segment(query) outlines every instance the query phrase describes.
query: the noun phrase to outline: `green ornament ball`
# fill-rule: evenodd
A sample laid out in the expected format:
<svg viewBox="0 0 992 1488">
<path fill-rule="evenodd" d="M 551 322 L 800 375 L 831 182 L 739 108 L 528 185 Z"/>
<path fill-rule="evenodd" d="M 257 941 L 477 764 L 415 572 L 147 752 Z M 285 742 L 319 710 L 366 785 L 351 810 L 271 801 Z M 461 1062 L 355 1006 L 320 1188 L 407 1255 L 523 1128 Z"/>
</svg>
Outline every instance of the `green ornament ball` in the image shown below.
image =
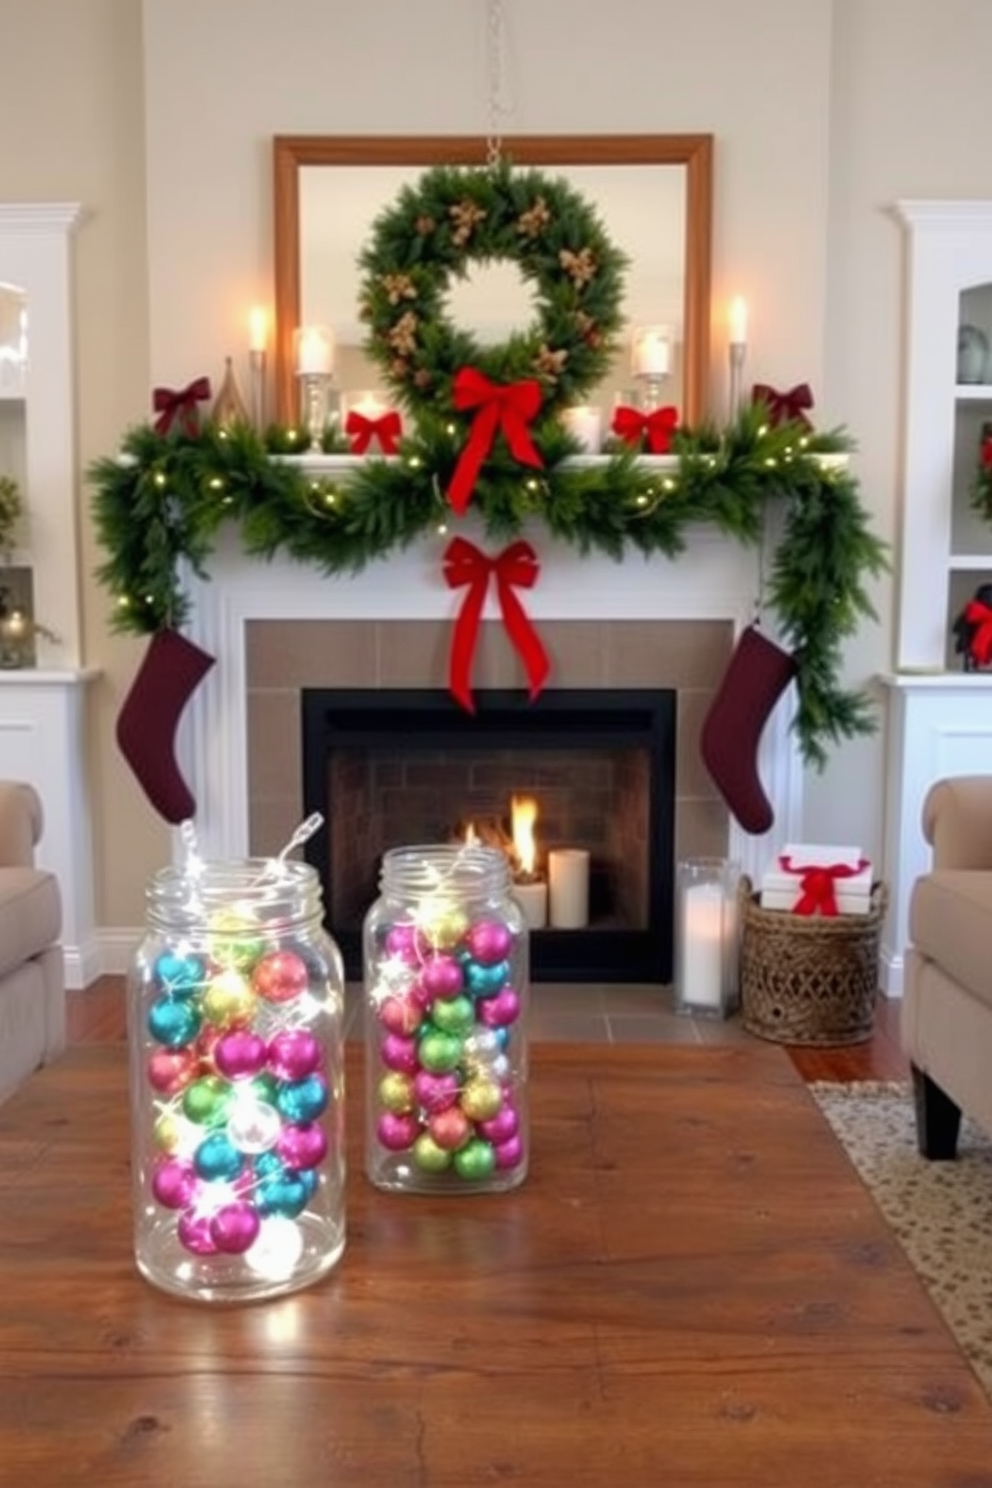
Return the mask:
<svg viewBox="0 0 992 1488">
<path fill-rule="evenodd" d="M 450 1000 L 436 999 L 431 1011 L 431 1019 L 435 1027 L 445 1032 L 461 1036 L 466 1035 L 475 1023 L 475 1009 L 472 1000 L 462 994 Z"/>
<path fill-rule="evenodd" d="M 417 1166 L 426 1172 L 435 1173 L 443 1172 L 450 1166 L 452 1159 L 452 1154 L 439 1146 L 428 1133 L 424 1133 L 416 1139 L 413 1149 L 413 1157 Z"/>
<path fill-rule="evenodd" d="M 474 1138 L 462 1148 L 453 1154 L 454 1167 L 459 1176 L 469 1181 L 477 1182 L 489 1178 L 495 1170 L 495 1153 L 493 1145 L 479 1138 Z"/>
<path fill-rule="evenodd" d="M 419 1045 L 419 1057 L 424 1068 L 432 1073 L 446 1073 L 456 1068 L 462 1056 L 463 1048 L 462 1040 L 455 1035 L 441 1030 L 433 1030 L 422 1039 Z"/>
</svg>

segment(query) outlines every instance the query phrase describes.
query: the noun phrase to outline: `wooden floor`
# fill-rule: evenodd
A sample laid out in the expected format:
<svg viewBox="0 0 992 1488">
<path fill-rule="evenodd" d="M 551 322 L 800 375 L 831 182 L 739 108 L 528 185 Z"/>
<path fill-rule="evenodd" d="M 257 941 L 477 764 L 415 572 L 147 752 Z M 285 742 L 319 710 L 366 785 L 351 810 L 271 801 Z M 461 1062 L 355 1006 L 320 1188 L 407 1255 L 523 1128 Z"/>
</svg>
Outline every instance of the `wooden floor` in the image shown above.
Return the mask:
<svg viewBox="0 0 992 1488">
<path fill-rule="evenodd" d="M 720 1022 L 707 1021 L 696 1025 L 672 1012 L 661 988 L 559 988 L 537 985 L 532 990 L 532 1036 L 535 1041 L 692 1042 L 715 1044 L 753 1041 L 736 1019 Z M 872 1039 L 862 1044 L 838 1048 L 793 1048 L 789 1051 L 795 1067 L 805 1081 L 905 1080 L 910 1073 L 899 1043 L 899 1001 L 879 997 Z M 68 1038 L 70 1043 L 105 1043 L 123 1039 L 126 1033 L 125 978 L 105 975 L 85 990 L 68 993 Z M 357 994 L 354 989 L 349 1001 L 348 1033 L 357 1032 Z M 611 995 L 620 1012 L 611 1013 Z"/>
</svg>

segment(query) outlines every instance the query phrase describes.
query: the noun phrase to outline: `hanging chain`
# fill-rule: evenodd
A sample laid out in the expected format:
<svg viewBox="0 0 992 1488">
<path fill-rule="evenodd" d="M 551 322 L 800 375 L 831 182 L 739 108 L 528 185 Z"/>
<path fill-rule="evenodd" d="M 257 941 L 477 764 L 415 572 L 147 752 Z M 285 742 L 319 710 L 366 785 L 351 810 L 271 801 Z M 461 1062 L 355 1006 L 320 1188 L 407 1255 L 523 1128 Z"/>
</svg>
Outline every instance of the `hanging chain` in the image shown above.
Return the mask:
<svg viewBox="0 0 992 1488">
<path fill-rule="evenodd" d="M 486 0 L 487 35 L 486 39 L 487 61 L 488 104 L 487 164 L 490 169 L 494 169 L 500 164 L 502 157 L 501 139 L 503 122 L 509 113 L 505 72 L 505 20 L 502 0 Z"/>
</svg>

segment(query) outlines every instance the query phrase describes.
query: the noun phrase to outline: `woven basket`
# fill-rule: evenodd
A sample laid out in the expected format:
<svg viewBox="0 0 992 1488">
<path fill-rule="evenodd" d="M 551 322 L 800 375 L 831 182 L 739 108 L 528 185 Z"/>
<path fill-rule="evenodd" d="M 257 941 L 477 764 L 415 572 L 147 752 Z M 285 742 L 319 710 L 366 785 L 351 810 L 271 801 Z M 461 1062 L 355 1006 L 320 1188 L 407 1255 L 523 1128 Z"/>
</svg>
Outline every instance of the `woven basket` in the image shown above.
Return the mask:
<svg viewBox="0 0 992 1488">
<path fill-rule="evenodd" d="M 779 1043 L 829 1047 L 863 1042 L 871 1037 L 878 984 L 879 942 L 887 895 L 883 884 L 873 884 L 869 913 L 863 915 L 843 914 L 833 917 L 795 915 L 786 911 L 762 909 L 746 875 L 741 880 L 740 996 L 743 1028 L 759 1037 Z"/>
</svg>

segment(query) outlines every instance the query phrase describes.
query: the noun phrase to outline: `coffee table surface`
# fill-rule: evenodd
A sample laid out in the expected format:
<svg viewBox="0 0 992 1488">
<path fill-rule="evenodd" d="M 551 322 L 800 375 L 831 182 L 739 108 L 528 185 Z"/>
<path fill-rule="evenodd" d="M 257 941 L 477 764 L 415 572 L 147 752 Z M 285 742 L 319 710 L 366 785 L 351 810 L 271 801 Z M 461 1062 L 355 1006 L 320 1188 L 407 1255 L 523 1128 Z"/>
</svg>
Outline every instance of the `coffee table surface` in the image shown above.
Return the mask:
<svg viewBox="0 0 992 1488">
<path fill-rule="evenodd" d="M 376 1193 L 360 1173 L 360 1052 L 352 1048 L 348 1246 L 338 1269 L 306 1293 L 234 1309 L 177 1301 L 148 1286 L 133 1268 L 128 1184 L 127 1079 L 123 1048 L 82 1046 L 30 1080 L 0 1111 L 0 1479 L 4 1483 L 126 1485 L 474 1488 L 488 1483 L 549 1488 L 736 1488 L 748 1485 L 992 1488 L 992 1407 L 782 1050 L 752 1044 L 728 1047 L 540 1045 L 532 1052 L 532 1175 L 515 1194 L 432 1199 Z"/>
</svg>

